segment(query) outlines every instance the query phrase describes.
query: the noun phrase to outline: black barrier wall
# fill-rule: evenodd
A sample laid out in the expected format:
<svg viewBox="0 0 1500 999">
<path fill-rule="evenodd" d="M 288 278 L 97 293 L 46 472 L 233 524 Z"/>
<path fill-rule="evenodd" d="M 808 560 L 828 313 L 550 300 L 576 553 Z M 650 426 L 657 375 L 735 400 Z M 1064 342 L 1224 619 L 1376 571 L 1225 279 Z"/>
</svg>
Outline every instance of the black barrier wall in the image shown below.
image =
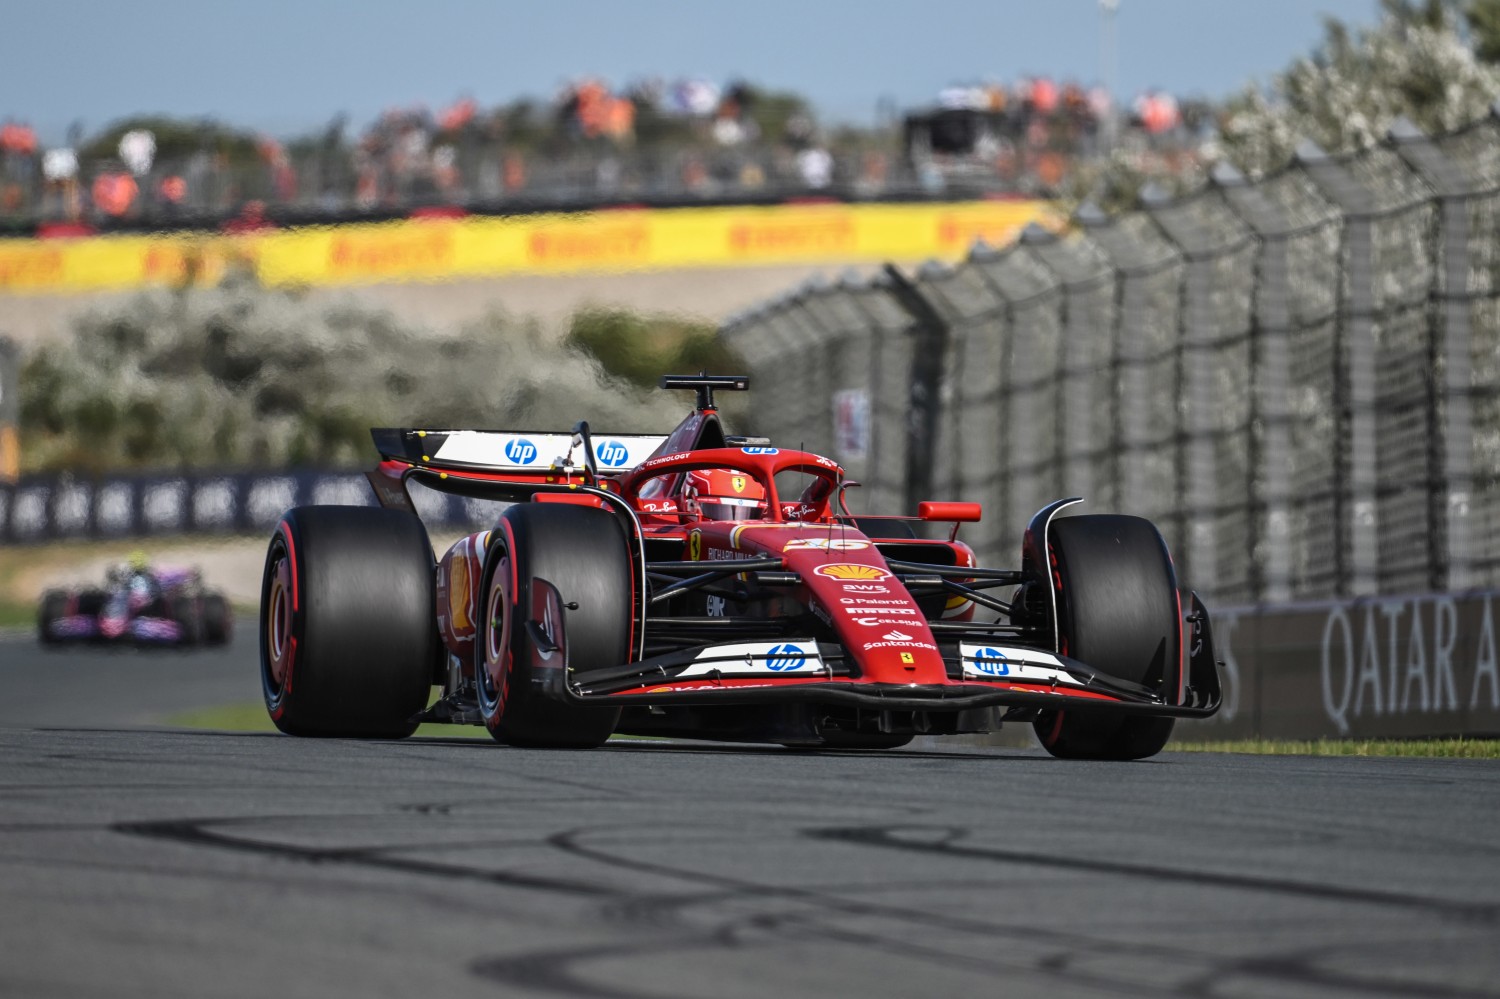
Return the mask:
<svg viewBox="0 0 1500 999">
<path fill-rule="evenodd" d="M 1204 189 L 1174 200 L 1148 187 L 1137 210 L 1113 218 L 1085 205 L 1065 235 L 1032 226 L 1006 250 L 978 247 L 956 268 L 931 262 L 909 279 L 888 272 L 869 282 L 813 283 L 732 319 L 721 331 L 775 398 L 754 407 L 755 432 L 832 453 L 866 484 L 862 513 L 909 513 L 922 498 L 981 501 L 985 520 L 963 532 L 984 559 L 1013 563 L 1031 512 L 1057 496 L 1082 495 L 1088 512 L 1134 512 L 1159 524 L 1185 581 L 1212 607 L 1500 587 L 1500 112 L 1455 134 L 1432 138 L 1401 122 L 1378 149 L 1333 158 L 1307 143 L 1284 171 L 1254 183 L 1223 166 Z"/>
<path fill-rule="evenodd" d="M 319 504 L 377 506 L 373 491 L 363 474 L 302 471 L 282 473 L 246 473 L 110 476 L 92 480 L 68 476 L 25 478 L 14 484 L 0 483 L 0 542 L 22 544 L 72 538 L 151 537 L 184 534 L 268 534 L 286 509 L 300 505 Z M 461 528 L 474 524 L 486 526 L 494 521 L 493 504 L 412 487 L 412 498 L 428 527 Z"/>
<path fill-rule="evenodd" d="M 1225 609 L 1212 614 L 1218 654 L 1223 661 L 1224 703 L 1217 717 L 1182 730 L 1184 737 L 1298 739 L 1500 735 L 1500 659 L 1497 655 L 1495 616 L 1500 606 L 1500 591 L 1476 591 L 1462 594 L 1430 594 L 1312 603 L 1279 608 Z"/>
</svg>

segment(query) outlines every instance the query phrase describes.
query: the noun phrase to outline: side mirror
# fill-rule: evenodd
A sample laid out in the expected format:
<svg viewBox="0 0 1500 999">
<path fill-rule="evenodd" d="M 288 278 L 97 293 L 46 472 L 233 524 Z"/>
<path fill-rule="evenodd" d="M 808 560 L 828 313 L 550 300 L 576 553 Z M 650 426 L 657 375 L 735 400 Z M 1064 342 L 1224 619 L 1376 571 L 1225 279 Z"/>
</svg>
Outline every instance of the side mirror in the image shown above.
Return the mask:
<svg viewBox="0 0 1500 999">
<path fill-rule="evenodd" d="M 918 508 L 919 518 L 924 521 L 938 521 L 953 522 L 949 535 L 950 543 L 956 539 L 960 523 L 980 521 L 982 512 L 981 504 L 973 502 L 957 502 L 921 501 Z"/>
<path fill-rule="evenodd" d="M 920 519 L 924 521 L 975 522 L 981 521 L 982 505 L 974 502 L 955 502 L 921 501 L 918 510 Z"/>
</svg>

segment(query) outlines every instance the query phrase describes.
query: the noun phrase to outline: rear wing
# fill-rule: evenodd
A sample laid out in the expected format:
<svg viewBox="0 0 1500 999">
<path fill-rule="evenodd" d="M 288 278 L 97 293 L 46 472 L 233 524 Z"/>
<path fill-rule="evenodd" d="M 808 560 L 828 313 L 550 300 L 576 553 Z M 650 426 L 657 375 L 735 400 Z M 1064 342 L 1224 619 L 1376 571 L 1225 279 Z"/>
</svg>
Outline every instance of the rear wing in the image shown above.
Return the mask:
<svg viewBox="0 0 1500 999">
<path fill-rule="evenodd" d="M 370 433 L 382 458 L 421 467 L 516 474 L 545 474 L 554 467 L 569 464 L 579 467 L 587 465 L 584 449 L 592 444 L 594 463 L 602 475 L 628 472 L 650 458 L 667 439 L 667 435 L 589 434 L 576 446 L 574 433 L 467 430 L 427 430 L 408 428 L 373 428 Z"/>
</svg>

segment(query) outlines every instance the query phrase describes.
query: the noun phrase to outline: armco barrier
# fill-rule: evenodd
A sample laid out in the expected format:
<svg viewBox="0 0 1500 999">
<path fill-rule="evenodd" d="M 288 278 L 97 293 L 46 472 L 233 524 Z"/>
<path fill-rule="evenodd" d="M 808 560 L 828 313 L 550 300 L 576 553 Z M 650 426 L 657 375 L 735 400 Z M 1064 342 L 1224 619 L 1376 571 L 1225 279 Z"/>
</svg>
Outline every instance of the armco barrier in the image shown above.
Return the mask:
<svg viewBox="0 0 1500 999">
<path fill-rule="evenodd" d="M 1423 594 L 1313 603 L 1273 608 L 1230 608 L 1213 612 L 1216 651 L 1223 661 L 1224 705 L 1213 719 L 1179 731 L 1186 738 L 1246 738 L 1301 739 L 1500 735 L 1500 657 L 1497 653 L 1495 618 L 1500 591 L 1486 590 L 1455 594 Z"/>
<path fill-rule="evenodd" d="M 0 483 L 0 543 L 25 544 L 76 538 L 118 538 L 197 534 L 219 535 L 268 532 L 288 507 L 310 504 L 376 506 L 375 496 L 363 474 L 356 472 L 291 471 L 254 473 L 145 474 L 91 479 L 70 476 L 28 477 L 11 484 Z M 452 528 L 493 521 L 493 505 L 413 487 L 413 499 L 429 527 Z"/>
</svg>

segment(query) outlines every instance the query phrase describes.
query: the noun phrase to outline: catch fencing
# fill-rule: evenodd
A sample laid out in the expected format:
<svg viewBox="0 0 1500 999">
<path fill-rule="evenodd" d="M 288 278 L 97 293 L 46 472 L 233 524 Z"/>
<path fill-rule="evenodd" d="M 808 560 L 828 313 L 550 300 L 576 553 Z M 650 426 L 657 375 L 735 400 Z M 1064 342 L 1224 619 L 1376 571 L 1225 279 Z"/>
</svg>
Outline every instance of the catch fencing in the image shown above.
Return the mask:
<svg viewBox="0 0 1500 999">
<path fill-rule="evenodd" d="M 977 246 L 958 267 L 928 263 L 911 278 L 893 266 L 874 279 L 815 282 L 730 320 L 721 332 L 758 378 L 754 431 L 836 456 L 862 482 L 866 511 L 911 513 L 923 498 L 981 500 L 985 521 L 964 532 L 983 558 L 1014 561 L 1028 516 L 1054 497 L 1084 495 L 1092 512 L 1130 512 L 1157 521 L 1172 548 L 1181 578 L 1217 605 L 1247 605 L 1387 593 L 1448 592 L 1500 584 L 1500 114 L 1455 133 L 1430 138 L 1403 121 L 1380 146 L 1358 155 L 1330 156 L 1305 143 L 1291 166 L 1254 184 L 1223 166 L 1203 189 L 1175 200 L 1148 186 L 1137 210 L 1112 217 L 1085 205 L 1062 236 L 1033 225 L 1006 250 Z"/>
</svg>

